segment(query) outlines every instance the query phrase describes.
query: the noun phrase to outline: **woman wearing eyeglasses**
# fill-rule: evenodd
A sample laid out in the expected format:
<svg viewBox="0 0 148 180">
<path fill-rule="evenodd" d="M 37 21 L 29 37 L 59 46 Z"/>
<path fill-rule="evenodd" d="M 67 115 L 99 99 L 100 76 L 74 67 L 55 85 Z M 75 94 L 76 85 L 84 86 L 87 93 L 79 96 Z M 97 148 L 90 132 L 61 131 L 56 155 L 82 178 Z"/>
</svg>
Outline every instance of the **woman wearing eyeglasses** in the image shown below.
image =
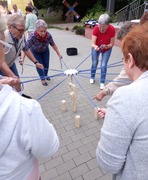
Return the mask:
<svg viewBox="0 0 148 180">
<path fill-rule="evenodd" d="M 91 73 L 90 82 L 92 85 L 95 81 L 95 77 L 96 71 L 98 65 L 100 53 L 102 56 L 101 63 L 100 70 L 101 68 L 100 83 L 100 89 L 102 89 L 104 88 L 105 78 L 106 80 L 107 64 L 109 59 L 112 51 L 112 47 L 114 46 L 115 34 L 115 28 L 111 25 L 109 24 L 110 20 L 110 18 L 108 14 L 103 14 L 99 17 L 98 22 L 99 23 L 98 25 L 94 27 L 92 35 L 92 45 L 91 43 L 92 51 L 92 60 Z"/>
<path fill-rule="evenodd" d="M 41 69 L 43 69 L 43 65 L 39 63 L 33 55 L 29 48 L 28 49 L 28 45 L 27 45 L 24 33 L 25 31 L 25 21 L 23 17 L 17 14 L 12 14 L 11 16 L 10 14 L 7 20 L 8 29 L 7 30 L 5 33 L 6 40 L 5 38 L 5 40 L 8 44 L 12 45 L 12 47 L 9 52 L 8 51 L 6 55 L 5 53 L 5 61 L 6 63 L 14 74 L 15 74 L 16 77 L 20 77 L 19 76 L 15 62 L 22 51 L 27 55 L 27 56 L 35 65 L 37 67 Z M 16 90 L 22 95 L 22 94 L 21 88 L 20 83 Z M 23 95 L 23 96 L 27 98 L 31 98 L 31 97 L 24 94 Z M 1 73 L 2 75 L 5 73 Z"/>
<path fill-rule="evenodd" d="M 14 86 L 15 86 L 19 84 L 19 82 L 18 78 L 12 78 L 16 76 L 15 75 L 10 69 L 6 63 L 5 60 L 5 50 L 10 48 L 7 47 L 7 45 L 10 46 L 6 43 L 5 42 L 5 37 L 4 32 L 6 29 L 6 23 L 4 18 L 1 13 L 0 11 L 0 69 L 5 75 L 6 76 L 2 76 L 0 72 L 0 84 L 8 84 Z"/>
</svg>

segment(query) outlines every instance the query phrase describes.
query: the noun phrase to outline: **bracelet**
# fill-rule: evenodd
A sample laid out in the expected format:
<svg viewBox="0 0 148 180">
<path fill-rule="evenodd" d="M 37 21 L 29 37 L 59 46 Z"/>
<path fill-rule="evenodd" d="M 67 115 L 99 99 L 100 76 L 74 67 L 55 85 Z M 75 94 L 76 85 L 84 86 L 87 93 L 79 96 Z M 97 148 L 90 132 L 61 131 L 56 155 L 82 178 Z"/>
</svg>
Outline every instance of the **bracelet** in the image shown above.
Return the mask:
<svg viewBox="0 0 148 180">
<path fill-rule="evenodd" d="M 35 61 L 34 64 L 37 64 L 38 62 L 39 61 Z"/>
<path fill-rule="evenodd" d="M 2 79 L 2 75 L 0 75 L 0 79 Z"/>
</svg>

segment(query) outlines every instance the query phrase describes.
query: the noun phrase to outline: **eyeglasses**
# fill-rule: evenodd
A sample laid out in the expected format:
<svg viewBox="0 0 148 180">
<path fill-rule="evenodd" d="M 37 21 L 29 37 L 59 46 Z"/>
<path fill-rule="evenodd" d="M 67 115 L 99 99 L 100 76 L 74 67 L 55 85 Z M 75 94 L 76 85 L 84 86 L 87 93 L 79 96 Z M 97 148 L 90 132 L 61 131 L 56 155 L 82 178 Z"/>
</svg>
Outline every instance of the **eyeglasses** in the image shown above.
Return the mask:
<svg viewBox="0 0 148 180">
<path fill-rule="evenodd" d="M 15 26 L 11 26 L 14 28 L 18 31 L 20 32 L 18 33 L 24 33 L 25 31 L 25 29 L 19 29 Z"/>
<path fill-rule="evenodd" d="M 108 27 L 108 25 L 105 25 L 99 24 L 99 29 L 104 30 L 106 30 Z"/>
</svg>

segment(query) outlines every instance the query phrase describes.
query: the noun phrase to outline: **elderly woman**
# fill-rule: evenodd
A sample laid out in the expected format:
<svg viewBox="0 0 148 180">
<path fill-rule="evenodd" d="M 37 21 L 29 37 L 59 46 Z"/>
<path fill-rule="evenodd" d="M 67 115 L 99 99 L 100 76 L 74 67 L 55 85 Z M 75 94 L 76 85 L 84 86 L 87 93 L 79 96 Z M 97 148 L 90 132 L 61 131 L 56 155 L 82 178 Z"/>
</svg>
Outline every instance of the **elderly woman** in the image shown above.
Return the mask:
<svg viewBox="0 0 148 180">
<path fill-rule="evenodd" d="M 46 80 L 50 80 L 49 76 L 48 78 L 49 61 L 50 57 L 49 44 L 50 44 L 59 57 L 60 58 L 62 57 L 51 35 L 47 30 L 47 24 L 43 19 L 42 21 L 41 19 L 36 21 L 36 30 L 32 33 L 30 35 L 27 42 L 28 42 L 29 47 L 32 52 L 34 56 L 38 61 L 39 62 L 44 65 L 44 70 L 39 70 L 41 69 L 36 68 L 39 75 L 41 79 L 43 85 L 46 86 L 48 85 L 46 81 Z"/>
<path fill-rule="evenodd" d="M 101 89 L 105 88 L 104 87 L 105 79 L 106 79 L 107 65 L 109 58 L 111 54 L 112 48 L 114 46 L 115 32 L 115 28 L 111 25 L 109 24 L 110 20 L 110 18 L 108 14 L 103 14 L 99 17 L 98 22 L 98 26 L 95 26 L 93 30 L 92 37 L 92 61 L 91 72 L 90 83 L 93 84 L 95 80 L 96 69 L 97 69 L 99 55 L 102 54 L 101 67 L 100 88 Z"/>
<path fill-rule="evenodd" d="M 5 77 L 0 74 L 0 84 L 8 84 L 14 86 L 19 84 L 19 80 L 16 78 L 12 78 L 16 76 L 15 75 L 10 69 L 6 63 L 5 60 L 5 49 L 9 49 L 9 48 L 5 46 L 9 44 L 5 43 L 5 37 L 4 32 L 6 29 L 6 22 L 4 18 L 1 14 L 1 11 L 0 13 L 0 56 L 1 54 L 0 61 L 0 70 L 6 75 Z M 1 6 L 0 8 L 1 10 Z"/>
<path fill-rule="evenodd" d="M 25 31 L 25 22 L 23 16 L 21 16 L 17 14 L 12 14 L 11 16 L 10 14 L 7 20 L 8 29 L 5 33 L 6 41 L 7 43 L 12 45 L 12 46 L 11 50 L 6 53 L 5 56 L 5 61 L 11 70 L 14 75 L 15 73 L 15 76 L 19 77 L 18 71 L 16 66 L 15 62 L 20 54 L 22 50 L 33 63 L 39 68 L 43 69 L 42 63 L 41 65 L 35 58 L 28 47 L 25 37 L 24 33 Z M 27 98 L 31 98 L 31 97 L 24 94 L 22 94 L 21 85 L 19 85 L 16 90 L 21 95 Z M 0 72 L 1 75 L 6 74 L 1 72 Z"/>
</svg>

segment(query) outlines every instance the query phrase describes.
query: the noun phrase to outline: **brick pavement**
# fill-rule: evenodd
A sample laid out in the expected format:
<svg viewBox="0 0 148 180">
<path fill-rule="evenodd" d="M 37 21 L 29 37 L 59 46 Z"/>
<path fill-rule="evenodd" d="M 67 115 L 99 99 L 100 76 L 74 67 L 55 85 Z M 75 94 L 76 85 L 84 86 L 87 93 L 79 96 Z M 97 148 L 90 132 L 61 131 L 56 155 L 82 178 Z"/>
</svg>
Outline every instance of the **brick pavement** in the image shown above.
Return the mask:
<svg viewBox="0 0 148 180">
<path fill-rule="evenodd" d="M 92 85 L 89 82 L 89 70 L 87 73 L 83 74 L 83 78 L 79 73 L 76 77 L 83 88 L 82 89 L 73 78 L 72 81 L 77 86 L 78 98 L 78 103 L 77 112 L 72 112 L 72 105 L 69 93 L 68 83 L 72 80 L 68 77 L 62 84 L 58 86 L 39 101 L 47 118 L 55 127 L 57 131 L 60 141 L 60 147 L 57 153 L 53 156 L 45 160 L 40 160 L 40 171 L 42 180 L 111 180 L 111 175 L 100 167 L 96 161 L 95 152 L 100 135 L 100 130 L 102 126 L 103 120 L 96 120 L 93 115 L 94 107 L 92 103 L 88 98 L 92 98 L 99 90 L 98 82 L 99 78 L 99 70 L 96 76 L 96 83 Z M 81 36 L 75 34 L 69 31 L 60 30 L 54 29 L 50 29 L 50 31 L 61 52 L 64 61 L 70 70 L 74 68 L 90 55 L 90 49 L 91 41 Z M 42 86 L 40 80 L 27 83 L 24 84 L 24 93 L 30 95 L 36 99 L 46 92 L 50 90 L 65 78 L 67 76 L 61 76 L 52 78 L 47 87 Z M 54 75 L 59 73 L 59 71 L 54 71 L 51 69 L 57 70 L 61 70 L 59 60 L 55 52 L 51 48 L 50 68 L 49 75 Z M 24 72 L 22 76 L 22 81 L 29 80 L 25 78 L 27 76 L 33 79 L 33 76 L 38 76 L 34 67 L 25 65 L 24 68 Z M 121 60 L 122 55 L 121 51 L 119 47 L 114 47 L 112 53 L 109 63 L 110 64 Z M 67 56 L 66 51 L 67 47 L 76 47 L 78 50 L 78 55 L 74 56 Z M 91 59 L 90 57 L 79 66 L 78 70 L 90 69 L 91 63 Z M 75 115 L 80 115 L 81 127 L 76 129 L 74 122 Z M 67 102 L 68 107 L 66 112 L 62 112 L 61 107 L 61 102 L 64 98 Z M 95 104 L 100 107 L 104 107 L 108 99 L 107 97 L 101 102 L 94 101 Z M 111 72 L 117 73 L 120 71 L 121 67 L 108 68 L 108 73 Z M 115 77 L 107 74 L 107 79 L 110 80 Z M 26 64 L 32 64 L 26 59 Z M 83 90 L 87 93 L 87 97 L 84 95 Z M 19 70 L 21 71 L 20 65 L 18 65 Z"/>
</svg>

